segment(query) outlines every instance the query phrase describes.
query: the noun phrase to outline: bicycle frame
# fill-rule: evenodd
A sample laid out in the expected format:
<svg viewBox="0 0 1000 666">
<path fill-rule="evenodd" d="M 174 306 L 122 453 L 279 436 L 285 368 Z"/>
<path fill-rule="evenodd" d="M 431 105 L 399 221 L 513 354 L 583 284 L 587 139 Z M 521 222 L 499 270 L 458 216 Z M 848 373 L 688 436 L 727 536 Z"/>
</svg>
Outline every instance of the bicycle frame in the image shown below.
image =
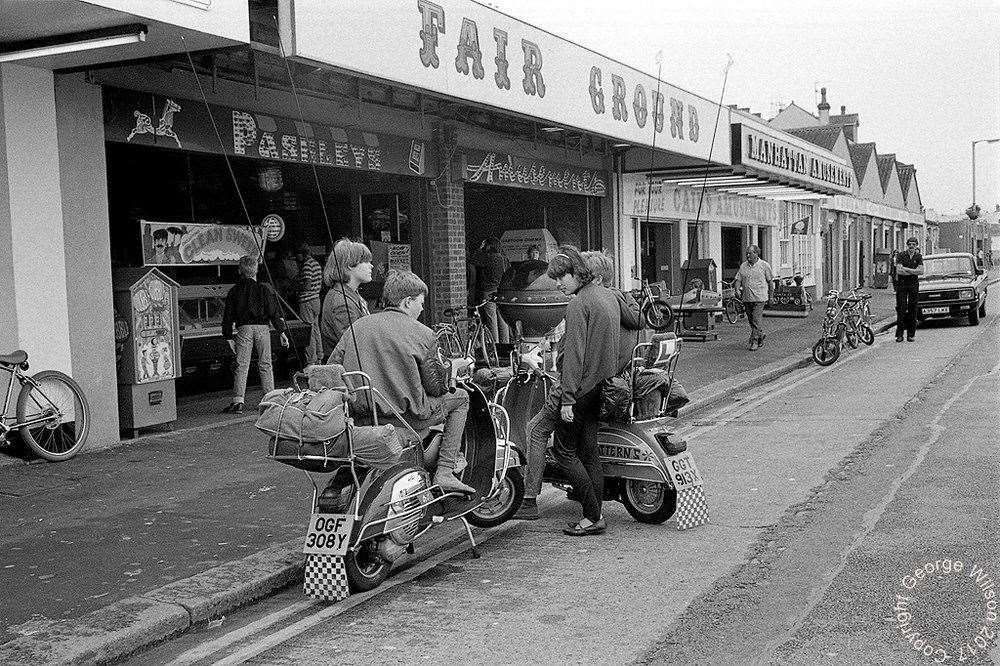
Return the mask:
<svg viewBox="0 0 1000 666">
<path fill-rule="evenodd" d="M 0 442 L 12 431 L 20 428 L 48 422 L 52 419 L 52 414 L 47 414 L 21 422 L 17 421 L 17 416 L 7 416 L 13 396 L 15 378 L 22 387 L 29 385 L 33 388 L 38 388 L 29 376 L 25 375 L 20 366 L 10 366 L 2 365 L 0 370 L 10 374 L 2 411 L 0 411 Z M 43 397 L 49 402 L 51 407 L 56 408 L 43 393 Z"/>
</svg>

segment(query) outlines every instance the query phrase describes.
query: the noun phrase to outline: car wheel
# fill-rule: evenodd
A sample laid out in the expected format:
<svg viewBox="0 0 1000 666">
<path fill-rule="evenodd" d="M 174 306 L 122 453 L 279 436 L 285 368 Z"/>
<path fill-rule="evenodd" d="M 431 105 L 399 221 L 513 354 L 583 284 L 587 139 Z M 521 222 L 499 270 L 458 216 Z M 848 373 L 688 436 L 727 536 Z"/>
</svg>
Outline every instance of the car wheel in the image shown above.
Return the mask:
<svg viewBox="0 0 1000 666">
<path fill-rule="evenodd" d="M 980 314 L 979 309 L 972 309 L 969 314 L 969 324 L 972 326 L 977 326 L 980 321 Z"/>
<path fill-rule="evenodd" d="M 981 318 L 986 316 L 987 315 L 986 308 L 986 303 L 985 298 L 979 308 L 978 313 Z"/>
</svg>

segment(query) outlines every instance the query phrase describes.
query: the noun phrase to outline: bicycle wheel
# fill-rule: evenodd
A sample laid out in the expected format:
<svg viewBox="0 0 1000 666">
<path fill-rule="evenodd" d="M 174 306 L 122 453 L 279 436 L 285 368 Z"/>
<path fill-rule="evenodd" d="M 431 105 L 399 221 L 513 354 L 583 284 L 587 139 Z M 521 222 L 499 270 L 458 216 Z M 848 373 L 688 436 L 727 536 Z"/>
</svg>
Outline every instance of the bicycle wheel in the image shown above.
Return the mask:
<svg viewBox="0 0 1000 666">
<path fill-rule="evenodd" d="M 20 434 L 25 443 L 39 456 L 50 461 L 64 461 L 74 456 L 85 444 L 89 429 L 89 406 L 80 386 L 66 374 L 57 371 L 47 370 L 37 373 L 23 382 L 17 403 L 16 414 L 19 423 L 39 421 L 20 427 Z"/>
<path fill-rule="evenodd" d="M 825 337 L 819 340 L 814 346 L 812 350 L 812 356 L 814 361 L 819 365 L 824 366 L 828 366 L 832 364 L 839 358 L 841 350 L 839 341 L 835 338 Z"/>
<path fill-rule="evenodd" d="M 735 300 L 731 298 L 725 300 L 724 307 L 724 313 L 727 320 L 730 324 L 736 324 L 738 317 L 738 313 Z"/>
<path fill-rule="evenodd" d="M 869 325 L 865 324 L 860 328 L 859 333 L 859 338 L 865 345 L 870 346 L 874 344 L 875 340 L 875 334 Z"/>
<path fill-rule="evenodd" d="M 658 332 L 667 331 L 671 329 L 674 319 L 674 313 L 669 303 L 661 298 L 655 298 L 644 305 L 642 311 L 642 316 L 646 326 Z"/>
</svg>

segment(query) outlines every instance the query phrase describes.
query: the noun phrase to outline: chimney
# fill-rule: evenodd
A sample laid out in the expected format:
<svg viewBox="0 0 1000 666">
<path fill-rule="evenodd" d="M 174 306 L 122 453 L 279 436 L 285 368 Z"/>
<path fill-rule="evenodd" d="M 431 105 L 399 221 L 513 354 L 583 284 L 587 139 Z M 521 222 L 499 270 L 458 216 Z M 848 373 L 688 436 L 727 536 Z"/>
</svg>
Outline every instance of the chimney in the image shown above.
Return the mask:
<svg viewBox="0 0 1000 666">
<path fill-rule="evenodd" d="M 846 107 L 847 106 L 843 105 L 841 107 L 841 115 L 846 115 Z"/>
<path fill-rule="evenodd" d="M 819 112 L 819 120 L 822 125 L 828 125 L 830 114 L 829 115 L 830 106 L 826 99 L 826 88 L 824 87 L 820 89 L 821 95 L 821 100 L 817 107 Z"/>
</svg>

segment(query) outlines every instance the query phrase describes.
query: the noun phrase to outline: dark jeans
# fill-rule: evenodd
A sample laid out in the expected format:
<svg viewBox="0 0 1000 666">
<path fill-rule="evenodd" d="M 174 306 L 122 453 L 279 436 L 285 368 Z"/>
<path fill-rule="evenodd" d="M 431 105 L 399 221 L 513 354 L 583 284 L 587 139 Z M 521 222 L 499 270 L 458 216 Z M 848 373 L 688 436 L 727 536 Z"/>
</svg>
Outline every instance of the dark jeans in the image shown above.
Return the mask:
<svg viewBox="0 0 1000 666">
<path fill-rule="evenodd" d="M 578 399 L 573 408 L 574 422 L 568 423 L 560 419 L 557 425 L 553 451 L 556 463 L 569 482 L 582 504 L 584 516 L 594 523 L 601 519 L 603 496 L 603 470 L 598 451 L 598 417 L 601 395 L 601 390 L 599 386 Z"/>
<path fill-rule="evenodd" d="M 917 304 L 918 298 L 918 284 L 906 285 L 897 282 L 896 291 L 896 306 L 897 318 L 896 337 L 901 338 L 905 331 L 908 337 L 915 337 Z"/>
<path fill-rule="evenodd" d="M 749 344 L 760 343 L 764 336 L 762 329 L 763 323 L 763 314 L 765 302 L 748 301 L 744 303 L 750 328 Z"/>
</svg>

